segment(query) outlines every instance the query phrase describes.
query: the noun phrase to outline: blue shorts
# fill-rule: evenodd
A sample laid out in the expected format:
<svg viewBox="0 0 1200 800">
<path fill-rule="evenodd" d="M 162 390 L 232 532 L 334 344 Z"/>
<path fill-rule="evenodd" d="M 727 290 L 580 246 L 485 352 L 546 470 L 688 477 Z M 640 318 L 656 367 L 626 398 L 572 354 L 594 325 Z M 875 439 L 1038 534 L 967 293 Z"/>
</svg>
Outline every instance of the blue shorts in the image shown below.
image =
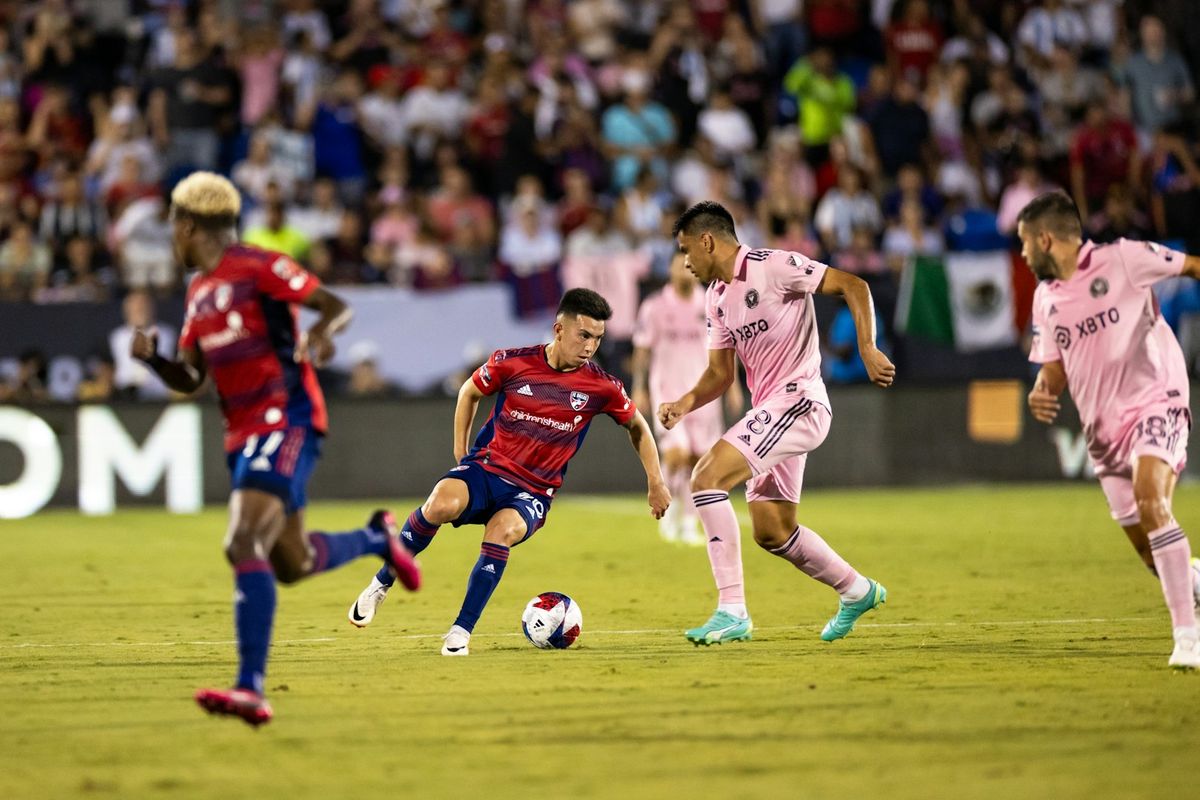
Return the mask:
<svg viewBox="0 0 1200 800">
<path fill-rule="evenodd" d="M 498 512 L 505 509 L 514 509 L 526 523 L 526 533 L 520 541 L 525 541 L 544 525 L 551 503 L 551 496 L 530 492 L 485 469 L 477 462 L 465 462 L 447 472 L 443 477 L 460 480 L 467 484 L 469 494 L 468 505 L 452 525 L 456 527 L 469 524 L 485 525 Z"/>
<path fill-rule="evenodd" d="M 320 455 L 322 436 L 310 428 L 297 426 L 261 435 L 251 435 L 241 449 L 227 454 L 227 465 L 230 471 L 232 490 L 253 489 L 272 494 L 282 500 L 289 515 L 304 507 L 307 503 L 306 486 Z"/>
</svg>

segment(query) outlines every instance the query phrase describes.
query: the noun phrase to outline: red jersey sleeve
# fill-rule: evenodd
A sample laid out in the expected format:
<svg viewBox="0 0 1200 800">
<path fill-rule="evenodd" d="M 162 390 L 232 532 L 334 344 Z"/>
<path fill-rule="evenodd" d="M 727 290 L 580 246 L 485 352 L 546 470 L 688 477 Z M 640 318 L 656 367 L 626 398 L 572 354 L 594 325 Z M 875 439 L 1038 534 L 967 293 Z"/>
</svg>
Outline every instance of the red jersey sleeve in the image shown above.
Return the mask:
<svg viewBox="0 0 1200 800">
<path fill-rule="evenodd" d="M 612 379 L 612 389 L 602 410 L 622 426 L 627 425 L 633 418 L 638 410 L 628 395 L 622 383 L 616 379 Z"/>
<path fill-rule="evenodd" d="M 294 261 L 286 256 L 280 255 L 270 263 L 269 267 L 257 270 L 256 279 L 256 286 L 260 292 L 272 298 L 289 303 L 303 303 L 320 284 L 319 279 L 304 269 Z"/>
<path fill-rule="evenodd" d="M 472 380 L 477 388 L 486 396 L 490 396 L 496 393 L 502 385 L 507 373 L 506 350 L 496 350 L 491 356 L 486 363 L 472 373 Z"/>
</svg>

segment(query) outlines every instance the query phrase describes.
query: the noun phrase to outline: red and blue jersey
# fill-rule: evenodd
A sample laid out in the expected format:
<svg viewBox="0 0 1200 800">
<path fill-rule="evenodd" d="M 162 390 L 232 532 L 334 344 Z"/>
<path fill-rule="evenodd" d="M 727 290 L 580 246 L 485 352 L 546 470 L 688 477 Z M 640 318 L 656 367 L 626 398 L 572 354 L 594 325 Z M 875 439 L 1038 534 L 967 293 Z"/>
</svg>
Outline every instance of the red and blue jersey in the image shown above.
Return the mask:
<svg viewBox="0 0 1200 800">
<path fill-rule="evenodd" d="M 546 360 L 544 344 L 512 350 L 497 350 L 472 376 L 473 382 L 484 395 L 496 395 L 495 406 L 490 417 L 477 436 L 474 446 L 466 460 L 477 461 L 486 469 L 532 492 L 551 495 L 562 483 L 568 463 L 578 450 L 595 415 L 605 413 L 624 426 L 638 412 L 620 381 L 589 361 L 577 369 L 565 372 L 554 369 Z"/>
<path fill-rule="evenodd" d="M 218 391 L 226 428 L 224 447 L 228 453 L 242 446 L 249 437 L 297 426 L 308 427 L 323 435 L 327 429 L 326 405 L 313 368 L 309 362 L 296 364 L 293 357 L 298 334 L 295 304 L 304 302 L 320 284 L 319 280 L 282 254 L 244 245 L 228 247 L 214 270 L 194 277 L 187 291 L 186 314 L 179 340 L 179 349 L 200 349 Z"/>
</svg>

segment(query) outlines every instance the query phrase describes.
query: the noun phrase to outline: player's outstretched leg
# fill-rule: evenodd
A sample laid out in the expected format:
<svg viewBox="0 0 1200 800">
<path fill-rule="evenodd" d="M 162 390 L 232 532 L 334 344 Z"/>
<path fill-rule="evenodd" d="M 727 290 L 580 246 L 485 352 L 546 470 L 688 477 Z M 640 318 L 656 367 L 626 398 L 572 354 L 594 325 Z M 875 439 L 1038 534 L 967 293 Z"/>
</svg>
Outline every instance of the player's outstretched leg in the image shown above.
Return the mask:
<svg viewBox="0 0 1200 800">
<path fill-rule="evenodd" d="M 718 609 L 702 626 L 685 631 L 685 638 L 697 645 L 707 645 L 735 641 L 749 641 L 752 637 L 753 625 L 746 608 L 740 541 L 740 526 L 727 492 L 711 490 L 696 492 L 692 495 L 696 508 L 705 528 L 710 565 L 718 591 Z"/>
<path fill-rule="evenodd" d="M 478 620 L 501 578 L 508 560 L 510 548 L 506 545 L 485 541 L 481 545 L 480 555 L 469 577 L 465 597 L 458 616 L 448 633 L 444 635 L 441 653 L 446 656 L 464 656 L 469 654 L 469 639 Z"/>
<path fill-rule="evenodd" d="M 1148 538 L 1172 622 L 1174 638 L 1174 647 L 1168 663 L 1170 667 L 1178 669 L 1200 669 L 1200 633 L 1197 629 L 1193 571 L 1191 567 L 1190 547 L 1186 534 L 1173 518 L 1165 524 L 1148 532 Z"/>
<path fill-rule="evenodd" d="M 790 562 L 807 575 L 835 589 L 840 595 L 838 612 L 825 624 L 820 636 L 823 641 L 833 641 L 844 637 L 852 631 L 857 620 L 863 615 L 886 601 L 887 589 L 871 579 L 861 575 L 839 555 L 815 532 L 798 524 L 791 535 L 783 545 L 769 549 L 773 553 Z"/>
<path fill-rule="evenodd" d="M 397 574 L 390 562 L 384 564 L 352 605 L 348 613 L 349 621 L 357 627 L 364 627 L 371 623 L 378 609 L 385 599 L 396 578 Z M 424 550 L 433 540 L 439 526 L 431 523 L 425 518 L 420 508 L 416 508 L 409 516 L 399 534 L 399 542 L 402 548 L 407 551 L 410 559 Z"/>
<path fill-rule="evenodd" d="M 411 552 L 401 543 L 394 516 L 386 508 L 374 511 L 364 526 L 353 531 L 341 533 L 309 532 L 306 537 L 311 556 L 310 566 L 305 577 L 332 570 L 364 555 L 372 554 L 381 557 L 385 563 L 382 570 L 395 577 L 409 590 L 416 590 L 420 584 L 420 572 Z"/>
</svg>

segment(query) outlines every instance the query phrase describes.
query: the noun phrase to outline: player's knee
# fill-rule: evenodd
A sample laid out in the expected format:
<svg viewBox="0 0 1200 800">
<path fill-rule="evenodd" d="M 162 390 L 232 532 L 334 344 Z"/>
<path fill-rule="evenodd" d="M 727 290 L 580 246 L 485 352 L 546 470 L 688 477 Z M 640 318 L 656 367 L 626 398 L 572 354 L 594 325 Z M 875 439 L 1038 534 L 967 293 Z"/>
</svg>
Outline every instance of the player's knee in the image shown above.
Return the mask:
<svg viewBox="0 0 1200 800">
<path fill-rule="evenodd" d="M 717 470 L 713 469 L 710 465 L 699 464 L 693 469 L 690 481 L 690 488 L 693 493 L 708 491 L 722 491 L 726 489 Z"/>
<path fill-rule="evenodd" d="M 1156 492 L 1149 492 L 1143 495 L 1135 492 L 1138 510 L 1143 530 L 1152 531 L 1169 523 L 1172 519 L 1171 502 L 1164 496 Z"/>
<path fill-rule="evenodd" d="M 781 547 L 787 542 L 791 535 L 792 531 L 783 529 L 775 526 L 767 526 L 765 527 L 756 527 L 753 532 L 755 542 L 762 548 L 768 550 L 775 550 Z"/>
<path fill-rule="evenodd" d="M 521 542 L 524 538 L 526 529 L 524 523 L 508 526 L 504 526 L 490 530 L 486 534 L 484 541 L 491 543 L 503 545 L 510 548 Z"/>
<path fill-rule="evenodd" d="M 429 498 L 422 506 L 422 514 L 432 524 L 439 525 L 451 522 L 460 516 L 465 506 L 465 502 L 459 498 L 441 493 L 437 493 Z"/>
<path fill-rule="evenodd" d="M 278 582 L 282 584 L 293 584 L 299 582 L 308 574 L 308 570 L 305 564 L 298 564 L 290 560 L 283 560 L 281 561 L 273 561 L 273 568 L 275 576 Z"/>
</svg>

